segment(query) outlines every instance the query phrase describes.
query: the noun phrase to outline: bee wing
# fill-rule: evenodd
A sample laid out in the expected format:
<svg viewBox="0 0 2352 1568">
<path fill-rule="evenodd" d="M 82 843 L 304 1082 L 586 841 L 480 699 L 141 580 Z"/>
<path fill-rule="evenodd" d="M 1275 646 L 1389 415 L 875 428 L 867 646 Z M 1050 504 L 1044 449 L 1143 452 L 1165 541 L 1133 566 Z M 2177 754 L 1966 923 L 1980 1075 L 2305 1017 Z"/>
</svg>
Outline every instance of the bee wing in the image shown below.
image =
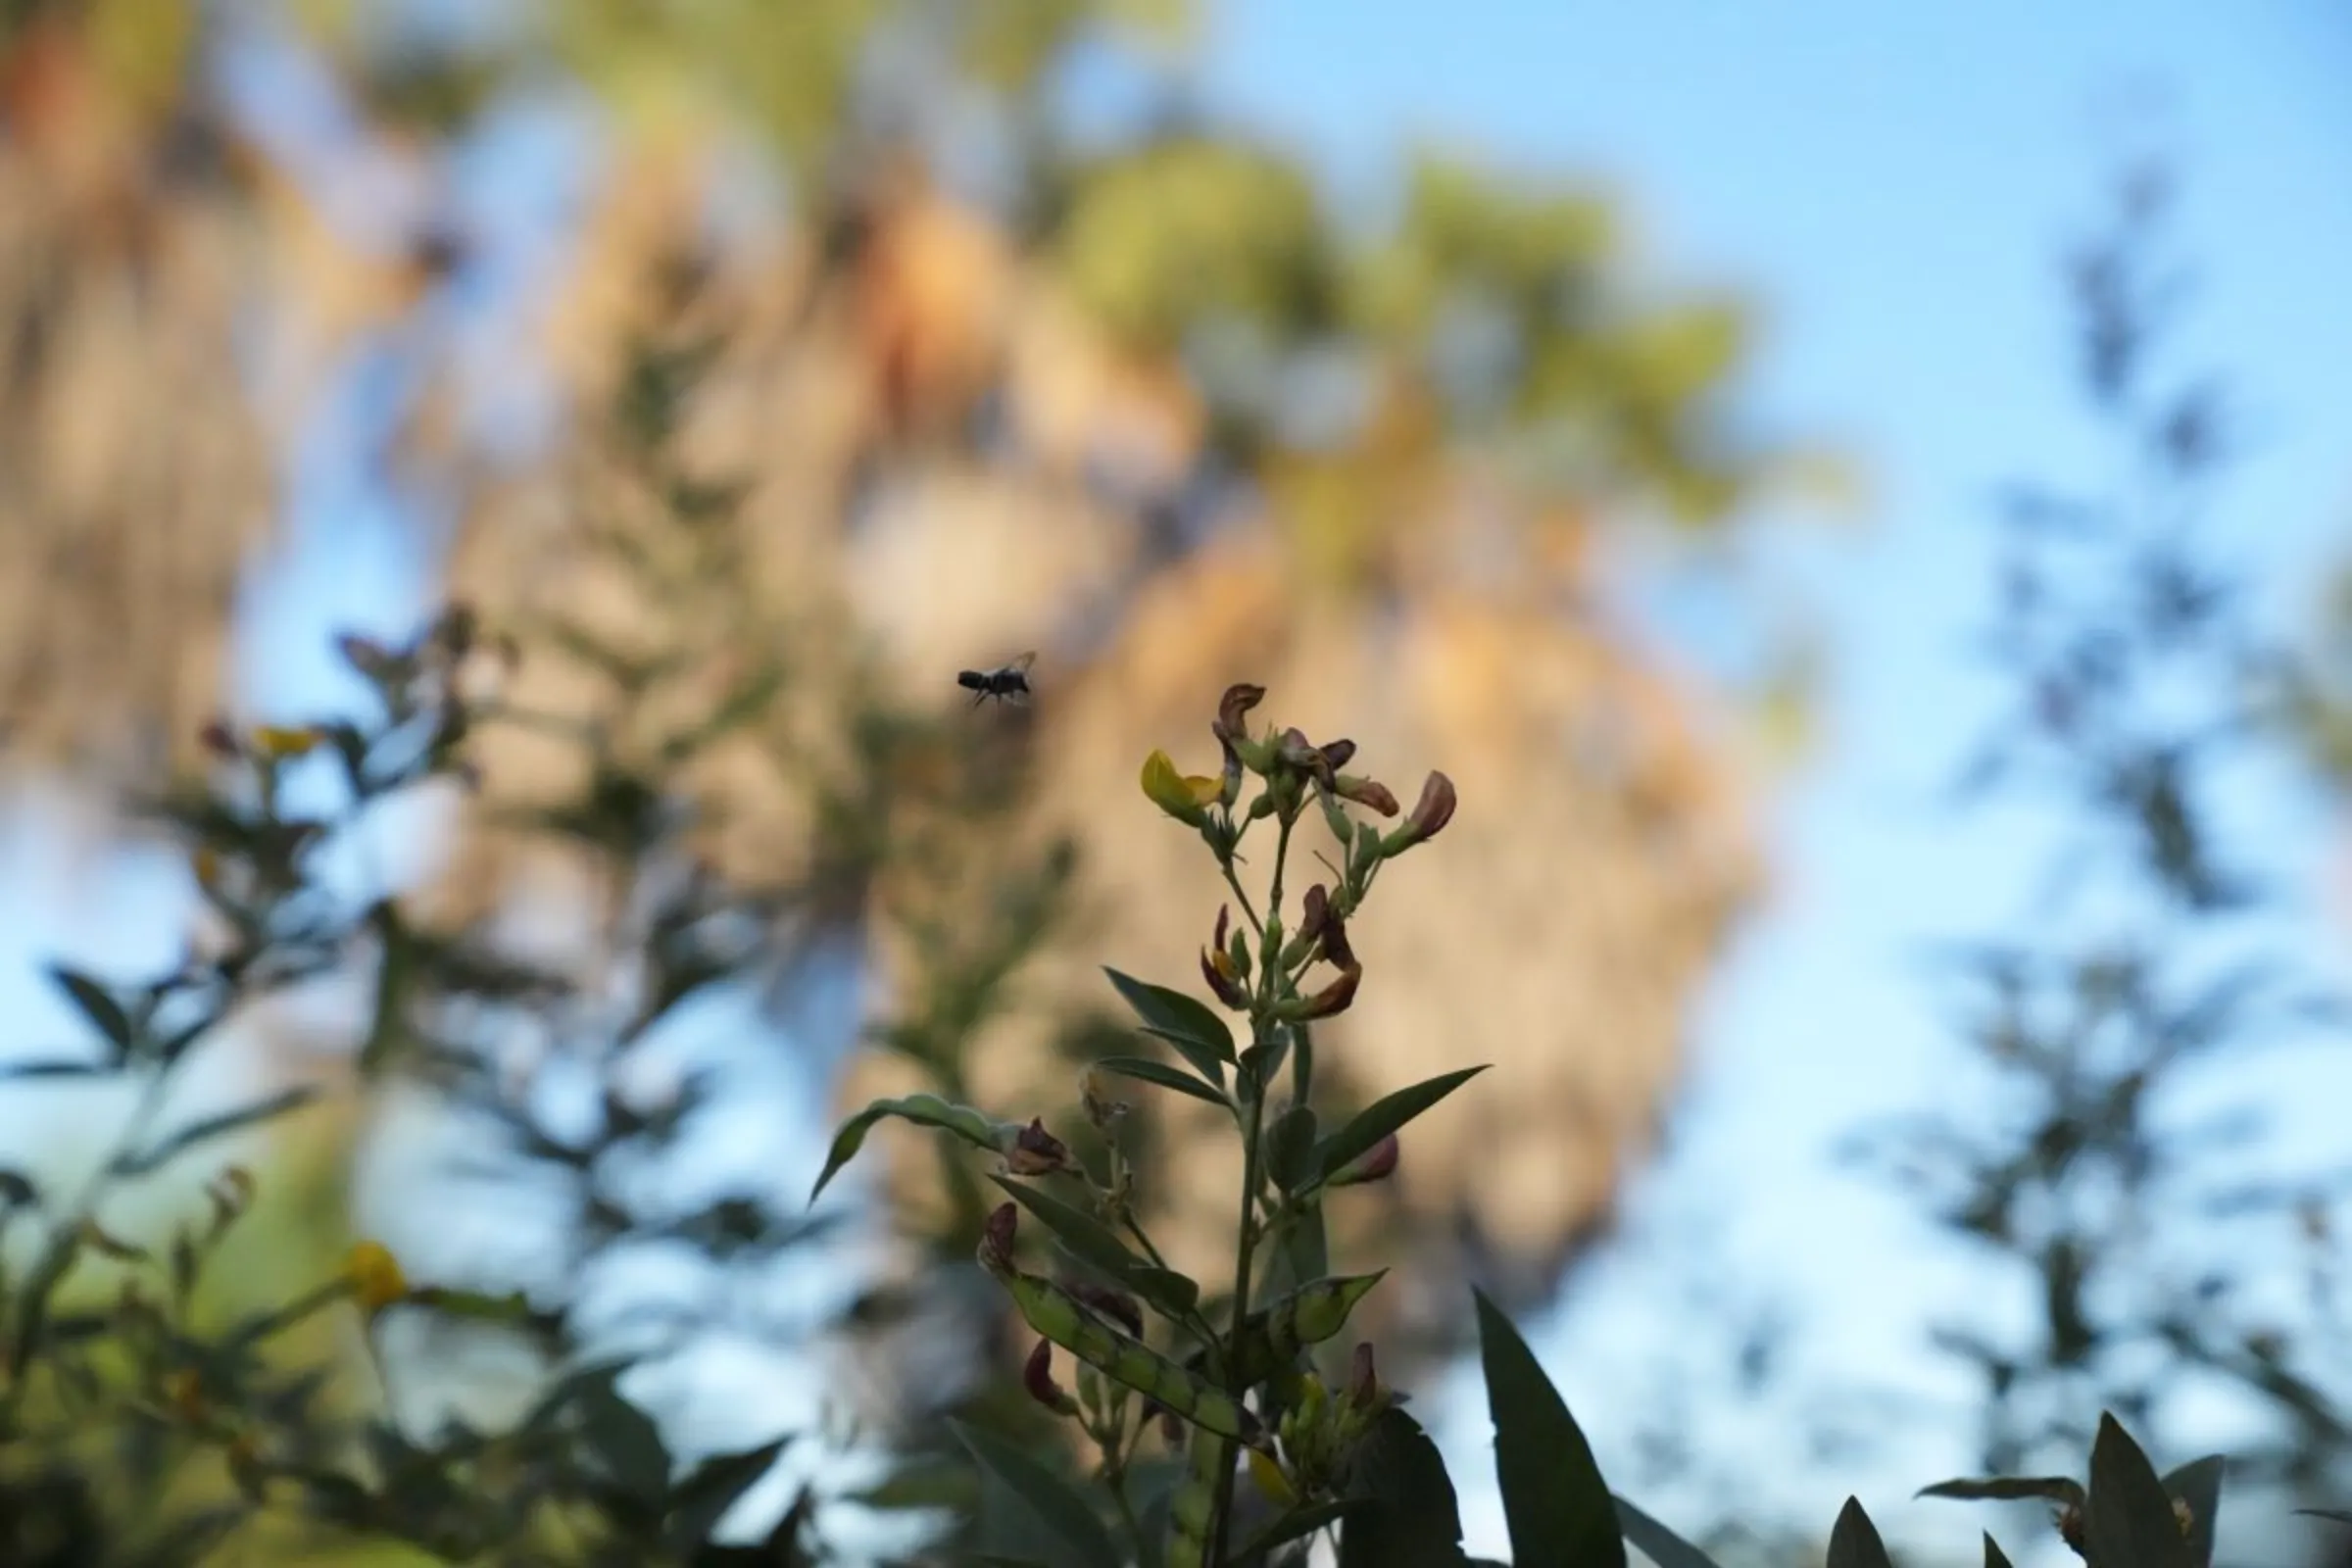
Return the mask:
<svg viewBox="0 0 2352 1568">
<path fill-rule="evenodd" d="M 1037 655 L 1035 651 L 1028 651 L 1021 654 L 1004 666 L 1005 672 L 1026 675 L 1036 661 Z"/>
</svg>

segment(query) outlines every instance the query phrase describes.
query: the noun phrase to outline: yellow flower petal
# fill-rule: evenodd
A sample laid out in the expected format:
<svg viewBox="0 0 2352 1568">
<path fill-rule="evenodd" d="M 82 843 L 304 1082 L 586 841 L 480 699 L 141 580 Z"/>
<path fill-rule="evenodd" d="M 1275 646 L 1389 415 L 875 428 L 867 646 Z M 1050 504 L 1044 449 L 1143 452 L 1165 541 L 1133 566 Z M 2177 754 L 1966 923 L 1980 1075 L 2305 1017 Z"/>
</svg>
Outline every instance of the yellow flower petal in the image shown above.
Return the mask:
<svg viewBox="0 0 2352 1568">
<path fill-rule="evenodd" d="M 1298 1498 L 1296 1492 L 1276 1461 L 1262 1450 L 1252 1447 L 1248 1450 L 1250 1468 L 1252 1480 L 1260 1493 L 1275 1505 L 1286 1508 L 1296 1505 Z"/>
<path fill-rule="evenodd" d="M 1205 819 L 1204 804 L 1217 798 L 1217 781 L 1187 778 L 1180 774 L 1172 760 L 1164 751 L 1154 750 L 1143 765 L 1141 782 L 1144 793 L 1167 814 L 1189 824 L 1197 825 Z M 1209 787 L 1204 798 L 1198 790 L 1203 783 Z"/>
<path fill-rule="evenodd" d="M 272 760 L 285 760 L 304 756 L 316 748 L 319 739 L 316 731 L 307 727 L 262 726 L 254 731 L 252 738 L 258 750 Z"/>
</svg>

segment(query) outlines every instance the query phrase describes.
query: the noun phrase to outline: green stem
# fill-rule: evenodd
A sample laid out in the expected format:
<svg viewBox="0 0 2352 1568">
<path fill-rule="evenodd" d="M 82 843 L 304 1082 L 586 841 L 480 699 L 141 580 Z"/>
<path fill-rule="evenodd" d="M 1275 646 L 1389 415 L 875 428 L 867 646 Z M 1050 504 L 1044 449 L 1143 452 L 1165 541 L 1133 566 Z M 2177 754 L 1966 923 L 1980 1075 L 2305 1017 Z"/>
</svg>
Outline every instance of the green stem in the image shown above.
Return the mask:
<svg viewBox="0 0 2352 1568">
<path fill-rule="evenodd" d="M 1235 872 L 1233 859 L 1228 857 L 1223 859 L 1222 868 L 1225 879 L 1235 894 L 1252 930 L 1262 938 L 1264 927 L 1248 895 Z"/>
</svg>

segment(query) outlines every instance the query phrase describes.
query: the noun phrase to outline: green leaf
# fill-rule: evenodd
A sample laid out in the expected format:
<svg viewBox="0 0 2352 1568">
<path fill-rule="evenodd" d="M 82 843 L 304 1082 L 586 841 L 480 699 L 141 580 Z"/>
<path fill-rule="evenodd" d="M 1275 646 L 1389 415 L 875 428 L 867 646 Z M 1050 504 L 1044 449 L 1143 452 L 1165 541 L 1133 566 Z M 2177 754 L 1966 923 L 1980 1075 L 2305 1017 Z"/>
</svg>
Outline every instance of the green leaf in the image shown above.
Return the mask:
<svg viewBox="0 0 2352 1568">
<path fill-rule="evenodd" d="M 518 1289 L 502 1295 L 444 1287 L 419 1287 L 409 1293 L 408 1302 L 452 1316 L 483 1321 L 516 1323 L 527 1320 L 532 1314 L 528 1297 Z"/>
<path fill-rule="evenodd" d="M 1622 1537 L 1638 1547 L 1660 1568 L 1718 1568 L 1708 1556 L 1622 1496 L 1613 1498 Z"/>
<path fill-rule="evenodd" d="M 1828 1568 L 1892 1568 L 1878 1531 L 1856 1498 L 1849 1495 L 1834 1527 L 1827 1555 Z"/>
<path fill-rule="evenodd" d="M 1988 1532 L 1984 1537 L 1984 1568 L 2012 1568 L 2011 1562 Z"/>
<path fill-rule="evenodd" d="M 60 964 L 51 964 L 44 967 L 48 978 L 65 992 L 85 1017 L 114 1048 L 118 1062 L 128 1055 L 134 1041 L 134 1030 L 129 1015 L 113 995 L 89 976 Z"/>
<path fill-rule="evenodd" d="M 1439 1451 L 1418 1424 L 1399 1407 L 1385 1410 L 1349 1457 L 1341 1486 L 1342 1495 L 1365 1504 L 1343 1527 L 1338 1558 L 1339 1568 L 1458 1568 L 1464 1564 L 1457 1497 Z"/>
<path fill-rule="evenodd" d="M 2103 1413 L 2092 1452 L 2089 1494 L 2085 1511 L 2085 1553 L 2091 1568 L 2193 1568 L 2189 1546 L 2180 1530 L 2166 1489 L 2143 1452 L 2110 1413 Z"/>
<path fill-rule="evenodd" d="M 583 1438 L 613 1478 L 626 1491 L 647 1502 L 659 1502 L 669 1492 L 671 1459 L 657 1425 L 645 1411 L 618 1392 L 614 1383 L 625 1367 L 615 1364 L 600 1369 L 597 1376 L 583 1380 L 576 1396 L 583 1423 Z"/>
<path fill-rule="evenodd" d="M 59 1059 L 37 1059 L 28 1061 L 0 1063 L 0 1080 L 37 1079 L 101 1076 L 113 1071 L 111 1067 L 98 1063 Z"/>
<path fill-rule="evenodd" d="M 1102 1272 L 1172 1318 L 1187 1317 L 1199 1303 L 1199 1286 L 1188 1277 L 1152 1264 L 1129 1250 L 1107 1226 L 1083 1211 L 1029 1185 L 993 1174 L 990 1178 L 1041 1222 L 1077 1257 Z"/>
<path fill-rule="evenodd" d="M 206 1117 L 187 1125 L 144 1153 L 123 1153 L 109 1167 L 114 1174 L 132 1177 L 152 1172 L 193 1146 L 263 1122 L 310 1103 L 321 1093 L 316 1085 L 292 1087 L 254 1103 Z"/>
<path fill-rule="evenodd" d="M 2162 1485 L 2169 1495 L 2186 1502 L 2192 1513 L 2187 1541 L 2190 1557 L 2196 1568 L 2210 1568 L 2215 1543 L 2215 1526 L 2227 1465 L 2226 1457 L 2215 1453 L 2184 1464 L 2163 1476 Z"/>
<path fill-rule="evenodd" d="M 1254 1538 L 1236 1554 L 1236 1561 L 1246 1561 L 1260 1557 L 1280 1545 L 1308 1536 L 1341 1520 L 1348 1514 L 1364 1506 L 1360 1499 L 1342 1498 L 1312 1504 L 1290 1511 Z"/>
<path fill-rule="evenodd" d="M 1142 1021 L 1146 1032 L 1169 1041 L 1202 1076 L 1221 1091 L 1224 1086 L 1223 1066 L 1237 1062 L 1232 1034 L 1223 1019 L 1199 1001 L 1165 988 L 1144 982 L 1107 967 L 1104 972 Z"/>
<path fill-rule="evenodd" d="M 785 1437 L 746 1451 L 714 1455 L 705 1460 L 670 1491 L 666 1532 L 672 1546 L 682 1551 L 703 1544 L 737 1501 L 772 1470 L 775 1460 L 792 1440 Z"/>
<path fill-rule="evenodd" d="M 1265 1155 L 1269 1174 L 1286 1194 L 1303 1187 L 1316 1175 L 1313 1163 L 1314 1145 L 1318 1127 L 1316 1114 L 1310 1105 L 1297 1104 L 1284 1112 L 1265 1135 Z"/>
<path fill-rule="evenodd" d="M 968 1106 L 956 1105 L 930 1094 L 917 1094 L 896 1099 L 877 1100 L 846 1121 L 837 1132 L 808 1200 L 811 1204 L 843 1167 L 858 1152 L 872 1127 L 885 1118 L 893 1117 L 937 1130 L 950 1132 L 973 1147 L 999 1152 L 1010 1147 L 1020 1130 L 1016 1124 L 1001 1123 Z"/>
<path fill-rule="evenodd" d="M 1486 1068 L 1484 1064 L 1440 1076 L 1387 1095 L 1359 1113 L 1337 1132 L 1321 1140 L 1314 1151 L 1318 1181 L 1327 1180 L 1367 1152 L 1385 1137 L 1401 1129 Z"/>
<path fill-rule="evenodd" d="M 1170 1065 L 1148 1058 L 1114 1055 L 1099 1058 L 1095 1064 L 1101 1070 L 1155 1085 L 1221 1107 L 1230 1108 L 1230 1103 L 1224 1095 L 1192 1075 Z"/>
<path fill-rule="evenodd" d="M 1507 1316 L 1482 1292 L 1474 1290 L 1486 1385 L 1495 1433 L 1497 1474 L 1516 1568 L 1625 1568 L 1624 1546 L 1610 1494 L 1585 1438 L 1556 1390 Z"/>
<path fill-rule="evenodd" d="M 1999 1478 L 1952 1480 L 1921 1489 L 1915 1496 L 1969 1500 L 2016 1500 L 2037 1498 L 2080 1507 L 2086 1500 L 2083 1485 L 2070 1477 L 2044 1477 L 2040 1478 Z"/>
<path fill-rule="evenodd" d="M 2352 1526 L 2352 1510 L 2308 1508 L 2294 1510 L 2299 1515 L 2317 1517 Z"/>
<path fill-rule="evenodd" d="M 1123 1568 L 1123 1558 L 1108 1530 L 1088 1498 L 1014 1444 L 979 1428 L 953 1419 L 948 1424 L 980 1465 L 1020 1498 L 1058 1539 L 1067 1554 L 1057 1559 L 1073 1568 Z"/>
</svg>

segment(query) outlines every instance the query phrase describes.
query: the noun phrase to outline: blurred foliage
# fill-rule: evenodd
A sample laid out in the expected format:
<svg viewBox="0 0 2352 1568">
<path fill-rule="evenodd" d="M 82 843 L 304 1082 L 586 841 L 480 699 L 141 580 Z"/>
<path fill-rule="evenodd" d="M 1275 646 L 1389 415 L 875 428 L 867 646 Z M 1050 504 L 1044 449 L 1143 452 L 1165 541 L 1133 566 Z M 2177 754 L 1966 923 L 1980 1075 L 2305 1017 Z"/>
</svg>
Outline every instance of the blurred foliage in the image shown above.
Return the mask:
<svg viewBox="0 0 2352 1568">
<path fill-rule="evenodd" d="M 2230 1459 L 2233 1477 L 2308 1494 L 2343 1485 L 2352 1451 L 2352 1342 L 2345 1339 L 2341 1216 L 2352 1169 L 2266 1158 L 2261 1104 L 2237 1087 L 2257 1054 L 2325 1046 L 2346 1012 L 2296 946 L 2288 892 L 2232 854 L 2228 802 L 2267 760 L 2290 652 L 2264 630 L 2212 524 L 2234 428 L 2214 377 L 2171 372 L 2163 356 L 2181 290 L 2161 244 L 2171 183 L 2159 165 L 2124 180 L 2112 221 L 2070 260 L 2082 393 L 2123 477 L 2110 492 L 2015 485 L 2003 499 L 1998 616 L 1984 645 L 2012 695 L 2011 712 L 1966 768 L 1966 793 L 2048 811 L 2055 859 L 2027 928 L 1952 948 L 1963 1038 L 1985 1096 L 1873 1133 L 1861 1152 L 1917 1196 L 1939 1226 L 2034 1299 L 2029 1321 L 2012 1327 L 1957 1313 L 1936 1328 L 1936 1343 L 1981 1379 L 1984 1463 L 2003 1475 L 2037 1470 L 2091 1440 L 2087 1412 L 2107 1407 L 2151 1433 L 2172 1432 L 2194 1400 L 2218 1397 L 2249 1425 Z"/>
</svg>

